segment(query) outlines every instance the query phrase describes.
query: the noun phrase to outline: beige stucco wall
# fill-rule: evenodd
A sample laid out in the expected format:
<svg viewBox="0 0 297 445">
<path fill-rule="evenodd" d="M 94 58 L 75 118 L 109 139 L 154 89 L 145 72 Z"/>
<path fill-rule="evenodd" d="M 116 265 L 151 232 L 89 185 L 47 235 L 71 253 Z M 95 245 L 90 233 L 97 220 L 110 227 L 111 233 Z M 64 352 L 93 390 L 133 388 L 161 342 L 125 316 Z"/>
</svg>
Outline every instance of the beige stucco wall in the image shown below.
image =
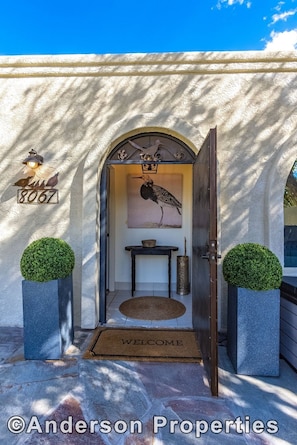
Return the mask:
<svg viewBox="0 0 297 445">
<path fill-rule="evenodd" d="M 97 322 L 99 293 L 98 289 L 99 217 L 98 184 L 103 163 L 116 143 L 129 135 L 145 130 L 157 130 L 168 132 L 185 141 L 196 153 L 211 127 L 218 126 L 219 245 L 222 255 L 234 244 L 245 241 L 253 241 L 266 244 L 283 260 L 283 193 L 286 180 L 297 153 L 297 114 L 296 110 L 297 88 L 297 54 L 272 54 L 261 52 L 231 53 L 138 54 L 115 56 L 78 55 L 74 56 L 0 57 L 0 150 L 1 156 L 0 195 L 0 269 L 1 281 L 0 304 L 0 325 L 22 326 L 22 301 L 19 262 L 23 249 L 33 240 L 43 236 L 61 236 L 71 244 L 76 254 L 76 266 L 74 276 L 76 311 L 76 323 L 79 324 L 82 310 L 82 327 L 93 328 Z M 46 163 L 59 172 L 60 204 L 49 206 L 21 205 L 16 203 L 16 187 L 11 186 L 21 174 L 22 161 L 32 147 L 44 156 Z M 226 316 L 226 287 L 219 268 L 219 301 L 220 327 L 224 329 Z"/>
</svg>

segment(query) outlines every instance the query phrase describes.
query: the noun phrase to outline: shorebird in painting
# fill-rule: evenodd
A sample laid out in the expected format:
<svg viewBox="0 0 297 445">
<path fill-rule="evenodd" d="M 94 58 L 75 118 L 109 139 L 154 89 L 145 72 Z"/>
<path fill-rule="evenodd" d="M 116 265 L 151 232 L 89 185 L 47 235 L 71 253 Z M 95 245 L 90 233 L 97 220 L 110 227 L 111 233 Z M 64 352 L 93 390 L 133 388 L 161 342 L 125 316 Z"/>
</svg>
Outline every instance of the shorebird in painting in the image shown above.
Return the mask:
<svg viewBox="0 0 297 445">
<path fill-rule="evenodd" d="M 171 193 L 166 189 L 161 186 L 155 184 L 149 175 L 141 175 L 143 176 L 135 177 L 143 180 L 143 183 L 140 188 L 140 193 L 141 197 L 145 200 L 150 200 L 156 203 L 160 207 L 161 213 L 161 218 L 158 225 L 161 226 L 163 222 L 164 212 L 164 207 L 176 208 L 177 212 L 181 215 L 181 211 L 182 205 L 180 201 Z"/>
</svg>

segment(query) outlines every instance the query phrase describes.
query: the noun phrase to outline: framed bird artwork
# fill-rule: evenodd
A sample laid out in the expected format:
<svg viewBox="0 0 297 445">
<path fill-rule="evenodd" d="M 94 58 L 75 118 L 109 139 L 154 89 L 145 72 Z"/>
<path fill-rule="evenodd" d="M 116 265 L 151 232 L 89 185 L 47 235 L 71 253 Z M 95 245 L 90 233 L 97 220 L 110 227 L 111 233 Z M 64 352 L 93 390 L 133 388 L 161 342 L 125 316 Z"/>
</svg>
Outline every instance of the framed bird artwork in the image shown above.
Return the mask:
<svg viewBox="0 0 297 445">
<path fill-rule="evenodd" d="M 128 175 L 127 180 L 128 208 L 128 228 L 182 228 L 182 182 L 183 178 L 182 174 L 157 174 L 151 175 L 145 174 L 140 176 L 134 175 Z"/>
</svg>

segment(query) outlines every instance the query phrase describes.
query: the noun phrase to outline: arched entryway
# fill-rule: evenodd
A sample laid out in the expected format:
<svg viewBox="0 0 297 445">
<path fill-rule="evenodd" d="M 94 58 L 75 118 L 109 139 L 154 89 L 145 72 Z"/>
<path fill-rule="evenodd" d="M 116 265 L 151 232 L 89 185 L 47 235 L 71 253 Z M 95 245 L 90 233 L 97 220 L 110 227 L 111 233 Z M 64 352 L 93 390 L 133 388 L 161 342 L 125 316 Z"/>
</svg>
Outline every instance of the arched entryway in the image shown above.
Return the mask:
<svg viewBox="0 0 297 445">
<path fill-rule="evenodd" d="M 187 121 L 167 112 L 145 113 L 134 115 L 130 114 L 108 126 L 101 135 L 97 145 L 93 147 L 82 161 L 79 167 L 83 174 L 83 199 L 81 208 L 82 218 L 82 244 L 81 261 L 82 265 L 81 280 L 81 326 L 86 329 L 92 329 L 97 326 L 99 318 L 99 308 L 101 299 L 99 286 L 100 280 L 100 241 L 101 225 L 100 218 L 104 218 L 104 212 L 100 210 L 100 183 L 104 174 L 104 166 L 111 152 L 118 143 L 128 137 L 139 133 L 145 129 L 145 131 L 158 131 L 172 134 L 187 144 L 196 155 L 204 139 L 197 127 L 192 125 Z M 78 203 L 73 199 L 74 207 Z"/>
<path fill-rule="evenodd" d="M 297 161 L 295 160 L 293 164 L 290 172 L 287 179 L 285 188 L 284 199 L 284 268 L 290 268 L 291 272 L 296 273 L 297 265 Z"/>
<path fill-rule="evenodd" d="M 284 207 L 284 196 L 287 182 L 295 160 L 296 160 L 296 147 L 297 143 L 295 135 L 289 139 L 276 150 L 273 163 L 266 166 L 269 171 L 265 192 L 265 204 L 266 202 L 265 212 L 267 224 L 265 226 L 265 235 L 264 239 L 265 243 L 278 257 L 284 267 L 284 275 L 296 275 L 296 268 L 286 267 L 284 259 L 284 226 L 286 225 Z"/>
<path fill-rule="evenodd" d="M 181 248 L 186 238 L 191 246 L 192 202 L 192 183 L 191 178 L 192 166 L 195 160 L 195 153 L 184 142 L 169 134 L 149 131 L 139 133 L 124 139 L 114 147 L 106 161 L 102 172 L 100 188 L 100 297 L 100 323 L 106 323 L 106 294 L 108 289 L 125 284 L 132 274 L 128 272 L 127 255 L 124 251 L 124 245 L 141 243 L 141 239 L 152 238 L 157 239 L 159 244 L 176 245 Z M 157 198 L 147 195 L 156 189 L 156 184 L 163 189 L 170 191 L 180 205 L 172 206 L 162 196 Z M 156 273 L 151 278 L 152 284 L 156 285 L 160 279 L 157 267 Z M 145 191 L 146 196 L 142 196 L 137 190 Z M 150 272 L 146 270 L 146 277 L 150 277 Z M 117 183 L 116 189 L 112 184 Z M 113 199 L 109 198 L 113 193 Z M 166 183 L 170 184 L 167 188 Z"/>
</svg>

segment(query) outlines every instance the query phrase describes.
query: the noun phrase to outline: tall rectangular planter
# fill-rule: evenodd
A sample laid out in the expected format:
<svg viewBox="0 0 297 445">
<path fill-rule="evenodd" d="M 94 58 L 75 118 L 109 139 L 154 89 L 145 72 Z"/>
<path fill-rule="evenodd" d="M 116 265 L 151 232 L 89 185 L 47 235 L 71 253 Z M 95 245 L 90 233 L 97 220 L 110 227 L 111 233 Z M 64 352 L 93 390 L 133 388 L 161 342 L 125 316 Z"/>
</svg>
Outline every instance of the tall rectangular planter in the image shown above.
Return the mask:
<svg viewBox="0 0 297 445">
<path fill-rule="evenodd" d="M 43 283 L 23 280 L 22 284 L 23 294 L 24 345 L 24 353 L 25 359 L 36 359 L 40 360 L 51 359 L 60 359 L 73 341 L 73 297 L 72 274 L 68 277 Z"/>
<path fill-rule="evenodd" d="M 280 293 L 279 289 L 275 289 L 266 291 L 255 291 L 248 289 L 235 287 L 229 285 L 228 292 L 228 320 L 227 351 L 236 373 L 248 375 L 271 376 L 279 376 L 279 371 L 280 317 Z"/>
</svg>

